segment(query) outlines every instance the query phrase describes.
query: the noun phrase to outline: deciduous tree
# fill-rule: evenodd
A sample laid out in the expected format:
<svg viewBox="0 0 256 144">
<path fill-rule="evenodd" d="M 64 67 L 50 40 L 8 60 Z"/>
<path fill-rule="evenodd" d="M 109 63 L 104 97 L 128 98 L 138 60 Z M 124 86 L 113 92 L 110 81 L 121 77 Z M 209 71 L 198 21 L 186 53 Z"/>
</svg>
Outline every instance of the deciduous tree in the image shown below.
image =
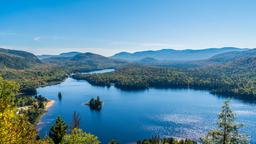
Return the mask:
<svg viewBox="0 0 256 144">
<path fill-rule="evenodd" d="M 91 134 L 87 133 L 80 129 L 76 128 L 74 128 L 71 133 L 72 134 L 68 134 L 64 136 L 62 143 L 65 144 L 100 144 L 100 142 L 97 137 Z"/>
</svg>

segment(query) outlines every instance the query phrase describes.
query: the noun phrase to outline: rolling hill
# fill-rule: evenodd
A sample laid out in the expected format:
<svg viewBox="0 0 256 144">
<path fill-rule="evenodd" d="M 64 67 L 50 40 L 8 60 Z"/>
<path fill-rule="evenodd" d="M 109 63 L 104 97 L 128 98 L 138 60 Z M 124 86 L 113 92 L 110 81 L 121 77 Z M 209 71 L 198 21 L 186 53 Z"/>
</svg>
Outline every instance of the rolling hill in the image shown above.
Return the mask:
<svg viewBox="0 0 256 144">
<path fill-rule="evenodd" d="M 76 71 L 82 71 L 87 70 L 90 68 L 96 69 L 111 68 L 116 67 L 120 65 L 126 64 L 126 62 L 118 60 L 116 60 L 106 57 L 96 54 L 87 52 L 89 53 L 79 53 L 72 56 L 65 56 L 61 55 L 53 57 L 51 57 L 41 60 L 45 63 L 52 64 L 60 66 L 68 67 L 73 70 Z"/>
<path fill-rule="evenodd" d="M 82 53 L 78 52 L 65 52 L 67 53 L 62 53 L 58 55 L 38 55 L 37 57 L 41 60 L 51 58 L 62 57 L 69 58 Z"/>
<path fill-rule="evenodd" d="M 16 50 L 12 50 L 8 49 L 0 48 L 0 67 L 2 68 L 4 67 L 18 69 L 23 69 L 28 68 L 34 65 L 39 64 L 42 62 L 33 54 L 28 52 Z"/>
<path fill-rule="evenodd" d="M 152 58 L 159 61 L 164 61 L 171 62 L 169 61 L 175 62 L 203 60 L 208 59 L 215 55 L 228 52 L 241 51 L 247 50 L 248 49 L 244 49 L 232 47 L 225 47 L 223 48 L 211 48 L 199 50 L 190 50 L 192 49 L 181 50 L 165 49 L 154 51 L 143 51 L 139 52 L 131 53 L 124 52 L 118 53 L 112 56 L 113 59 L 119 59 L 128 61 L 132 62 L 139 61 L 145 58 Z"/>
<path fill-rule="evenodd" d="M 253 57 L 256 57 L 256 49 L 250 49 L 252 50 L 242 51 L 237 51 L 222 53 L 214 56 L 209 59 L 209 61 L 214 62 L 218 62 L 222 63 L 225 62 L 234 61 L 238 60 L 245 59 Z"/>
</svg>

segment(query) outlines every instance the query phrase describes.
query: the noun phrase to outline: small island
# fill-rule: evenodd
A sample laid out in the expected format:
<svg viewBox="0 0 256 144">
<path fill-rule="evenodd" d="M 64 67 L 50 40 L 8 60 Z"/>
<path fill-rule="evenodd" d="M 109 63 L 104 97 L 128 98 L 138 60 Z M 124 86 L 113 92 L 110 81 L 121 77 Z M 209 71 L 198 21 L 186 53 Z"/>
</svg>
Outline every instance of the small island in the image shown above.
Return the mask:
<svg viewBox="0 0 256 144">
<path fill-rule="evenodd" d="M 96 99 L 94 98 L 93 98 L 88 102 L 84 104 L 87 105 L 91 108 L 90 109 L 98 111 L 101 110 L 102 106 L 102 102 L 103 103 L 100 99 L 98 95 Z"/>
</svg>

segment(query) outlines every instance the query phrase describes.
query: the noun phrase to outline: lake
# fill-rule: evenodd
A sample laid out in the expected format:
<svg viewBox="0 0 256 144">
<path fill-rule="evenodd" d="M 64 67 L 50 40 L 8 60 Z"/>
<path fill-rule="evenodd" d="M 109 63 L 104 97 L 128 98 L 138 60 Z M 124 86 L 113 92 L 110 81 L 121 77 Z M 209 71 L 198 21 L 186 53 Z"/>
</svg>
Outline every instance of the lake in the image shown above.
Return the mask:
<svg viewBox="0 0 256 144">
<path fill-rule="evenodd" d="M 156 135 L 160 136 L 184 138 L 191 138 L 197 141 L 202 136 L 210 129 L 215 128 L 216 124 L 217 116 L 223 103 L 227 98 L 215 96 L 207 91 L 188 89 L 157 89 L 153 88 L 142 91 L 123 91 L 112 86 L 110 88 L 94 86 L 83 80 L 76 80 L 68 77 L 65 81 L 59 84 L 50 86 L 42 87 L 37 89 L 38 94 L 53 100 L 55 100 L 55 104 L 42 116 L 41 121 L 38 125 L 40 136 L 45 136 L 47 135 L 52 124 L 54 123 L 57 116 L 61 116 L 67 124 L 71 124 L 72 115 L 74 111 L 78 112 L 81 118 L 80 127 L 87 132 L 91 133 L 99 137 L 103 144 L 112 139 L 115 139 L 122 143 L 130 143 L 145 138 L 149 138 Z M 252 137 L 251 138 L 251 143 L 256 143 L 256 105 L 254 104 L 245 103 L 239 100 L 231 99 L 231 107 L 237 115 L 237 120 L 245 125 L 241 131 Z M 104 103 L 102 110 L 98 112 L 90 110 L 90 108 L 83 104 L 92 98 L 96 98 L 98 95 Z M 95 71 L 89 73 L 101 73 L 114 71 L 111 69 L 107 69 L 102 71 Z M 58 92 L 62 92 L 62 99 L 58 100 Z"/>
</svg>

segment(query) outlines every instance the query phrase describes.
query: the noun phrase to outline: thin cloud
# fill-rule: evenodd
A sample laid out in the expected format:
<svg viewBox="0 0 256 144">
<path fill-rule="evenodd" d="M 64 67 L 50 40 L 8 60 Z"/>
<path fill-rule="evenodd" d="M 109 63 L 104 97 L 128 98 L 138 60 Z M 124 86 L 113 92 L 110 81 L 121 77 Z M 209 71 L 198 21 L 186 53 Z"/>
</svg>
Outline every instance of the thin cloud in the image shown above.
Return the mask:
<svg viewBox="0 0 256 144">
<path fill-rule="evenodd" d="M 57 36 L 37 36 L 33 38 L 34 41 L 38 41 L 47 40 L 66 40 L 66 38 L 65 37 Z"/>
<path fill-rule="evenodd" d="M 20 34 L 8 32 L 0 32 L 0 36 L 18 36 Z"/>
<path fill-rule="evenodd" d="M 33 40 L 36 41 L 40 41 L 41 39 L 41 37 L 34 37 Z"/>
</svg>

